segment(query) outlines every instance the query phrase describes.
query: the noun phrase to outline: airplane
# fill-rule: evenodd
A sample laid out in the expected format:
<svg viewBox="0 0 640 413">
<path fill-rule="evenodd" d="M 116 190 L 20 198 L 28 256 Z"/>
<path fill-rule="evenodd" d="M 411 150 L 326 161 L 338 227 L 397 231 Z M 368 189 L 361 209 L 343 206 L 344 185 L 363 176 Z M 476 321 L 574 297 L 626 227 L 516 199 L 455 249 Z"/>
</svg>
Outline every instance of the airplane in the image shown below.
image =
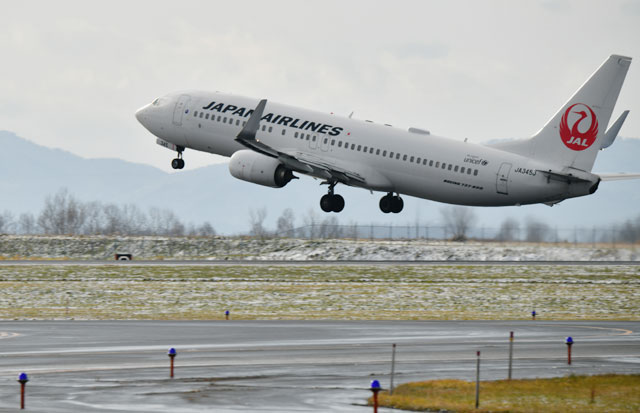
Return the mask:
<svg viewBox="0 0 640 413">
<path fill-rule="evenodd" d="M 543 203 L 551 206 L 566 199 L 594 194 L 601 181 L 640 178 L 640 174 L 596 174 L 591 172 L 597 153 L 613 143 L 629 112 L 625 112 L 606 130 L 631 61 L 630 57 L 611 55 L 538 132 L 530 138 L 482 145 L 439 137 L 419 128 L 399 129 L 390 125 L 319 112 L 259 99 L 217 92 L 184 91 L 167 94 L 138 110 L 135 115 L 139 122 L 157 138 L 155 143 L 178 153 L 171 163 L 174 169 L 184 169 L 183 151 L 187 148 L 230 157 L 229 171 L 236 178 L 268 187 L 281 188 L 301 174 L 319 178 L 329 189 L 320 199 L 320 208 L 326 212 L 341 212 L 345 205 L 344 197 L 334 192 L 336 185 L 341 184 L 385 193 L 378 203 L 382 213 L 400 213 L 404 204 L 401 194 L 452 204 L 475 206 L 507 206 Z"/>
</svg>

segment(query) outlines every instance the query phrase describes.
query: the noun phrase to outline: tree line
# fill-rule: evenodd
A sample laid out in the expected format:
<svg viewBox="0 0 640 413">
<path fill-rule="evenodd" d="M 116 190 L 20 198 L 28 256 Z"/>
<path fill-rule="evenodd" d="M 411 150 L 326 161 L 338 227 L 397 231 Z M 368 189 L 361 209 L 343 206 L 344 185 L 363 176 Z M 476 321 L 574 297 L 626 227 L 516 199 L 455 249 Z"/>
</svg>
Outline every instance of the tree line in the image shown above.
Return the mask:
<svg viewBox="0 0 640 413">
<path fill-rule="evenodd" d="M 464 241 L 470 238 L 482 240 L 539 242 L 564 242 L 572 240 L 579 242 L 604 242 L 615 241 L 633 243 L 640 241 L 640 216 L 625 221 L 606 229 L 585 228 L 577 229 L 569 234 L 533 217 L 526 218 L 522 223 L 512 218 L 505 218 L 498 228 L 481 228 L 473 208 L 457 206 L 447 206 L 440 209 L 441 221 L 436 225 L 425 225 L 418 222 L 400 227 L 389 225 L 369 225 L 352 222 L 348 224 L 340 223 L 336 215 L 321 214 L 311 209 L 301 217 L 301 225 L 296 227 L 296 216 L 291 208 L 284 209 L 272 229 L 266 227 L 267 208 L 249 209 L 248 235 L 260 238 L 282 237 L 293 238 L 393 238 L 392 229 L 405 229 L 400 238 L 431 238 Z M 145 211 L 132 204 L 121 205 L 97 202 L 81 202 L 64 188 L 46 198 L 40 214 L 23 213 L 16 217 L 8 211 L 0 214 L 0 234 L 101 235 L 212 236 L 217 233 L 210 223 L 186 224 L 169 209 L 150 208 Z M 431 228 L 431 233 L 425 233 L 424 228 Z"/>
<path fill-rule="evenodd" d="M 68 190 L 63 188 L 53 195 L 47 196 L 41 211 L 37 216 L 30 213 L 22 213 L 16 219 L 10 212 L 6 211 L 0 215 L 0 233 L 26 234 L 73 235 L 139 235 L 182 236 L 186 235 L 201 236 L 212 236 L 217 233 L 209 222 L 205 222 L 197 226 L 193 224 L 186 225 L 171 211 L 166 209 L 152 208 L 145 212 L 133 204 L 119 205 L 109 203 L 105 204 L 97 201 L 83 202 L 75 198 Z"/>
</svg>

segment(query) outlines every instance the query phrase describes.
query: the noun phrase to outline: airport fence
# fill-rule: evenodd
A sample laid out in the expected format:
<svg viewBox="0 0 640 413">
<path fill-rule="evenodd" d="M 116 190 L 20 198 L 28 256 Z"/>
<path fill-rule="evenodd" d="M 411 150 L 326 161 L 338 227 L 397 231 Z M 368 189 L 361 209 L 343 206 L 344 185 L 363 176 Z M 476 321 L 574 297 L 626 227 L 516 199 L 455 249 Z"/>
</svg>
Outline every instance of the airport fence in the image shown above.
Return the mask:
<svg viewBox="0 0 640 413">
<path fill-rule="evenodd" d="M 577 227 L 571 228 L 550 227 L 546 226 L 539 227 L 515 228 L 475 227 L 462 230 L 440 225 L 389 225 L 370 224 L 328 225 L 320 223 L 303 226 L 284 231 L 276 232 L 272 235 L 264 234 L 263 237 L 269 237 L 317 239 L 361 239 L 380 240 L 384 239 L 393 240 L 447 240 L 460 241 L 471 240 L 489 242 L 521 242 L 540 243 L 610 245 L 626 244 L 635 245 L 640 241 L 640 235 L 635 227 L 625 228 L 604 228 L 600 227 L 586 228 Z"/>
</svg>

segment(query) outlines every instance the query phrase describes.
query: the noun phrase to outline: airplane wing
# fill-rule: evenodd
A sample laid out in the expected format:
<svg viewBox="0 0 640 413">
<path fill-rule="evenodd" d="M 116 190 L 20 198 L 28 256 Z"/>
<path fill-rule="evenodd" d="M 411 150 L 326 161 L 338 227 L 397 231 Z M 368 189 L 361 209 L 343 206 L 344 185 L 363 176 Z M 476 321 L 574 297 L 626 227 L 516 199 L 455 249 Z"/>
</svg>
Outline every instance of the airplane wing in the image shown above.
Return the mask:
<svg viewBox="0 0 640 413">
<path fill-rule="evenodd" d="M 640 179 L 640 173 L 597 173 L 596 175 L 600 177 L 602 181 L 612 181 L 621 180 Z"/>
<path fill-rule="evenodd" d="M 364 177 L 355 171 L 347 169 L 338 165 L 328 162 L 324 159 L 308 154 L 290 151 L 279 151 L 261 142 L 256 136 L 263 113 L 266 106 L 267 99 L 261 100 L 243 128 L 239 133 L 235 140 L 248 148 L 267 156 L 273 157 L 279 160 L 288 168 L 294 171 L 320 177 L 329 181 L 333 181 L 352 186 L 369 187 Z"/>
</svg>

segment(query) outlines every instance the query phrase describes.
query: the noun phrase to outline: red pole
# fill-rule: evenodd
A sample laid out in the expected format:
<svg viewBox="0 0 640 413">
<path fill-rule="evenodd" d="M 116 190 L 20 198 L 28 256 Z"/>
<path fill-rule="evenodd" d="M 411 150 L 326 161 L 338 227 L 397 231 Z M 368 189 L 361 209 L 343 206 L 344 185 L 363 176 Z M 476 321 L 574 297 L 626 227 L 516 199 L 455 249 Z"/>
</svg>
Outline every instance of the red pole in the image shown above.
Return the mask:
<svg viewBox="0 0 640 413">
<path fill-rule="evenodd" d="M 25 409 L 25 388 L 26 384 L 29 380 L 27 374 L 25 373 L 21 373 L 17 381 L 21 384 L 21 392 L 20 390 L 21 396 L 21 409 Z"/>
<path fill-rule="evenodd" d="M 373 395 L 374 407 L 374 413 L 377 413 L 378 411 L 378 393 L 376 390 Z"/>
<path fill-rule="evenodd" d="M 567 346 L 568 350 L 568 365 L 571 365 L 571 345 L 569 345 Z"/>
<path fill-rule="evenodd" d="M 170 378 L 174 378 L 174 359 L 172 356 L 170 359 Z"/>
</svg>

